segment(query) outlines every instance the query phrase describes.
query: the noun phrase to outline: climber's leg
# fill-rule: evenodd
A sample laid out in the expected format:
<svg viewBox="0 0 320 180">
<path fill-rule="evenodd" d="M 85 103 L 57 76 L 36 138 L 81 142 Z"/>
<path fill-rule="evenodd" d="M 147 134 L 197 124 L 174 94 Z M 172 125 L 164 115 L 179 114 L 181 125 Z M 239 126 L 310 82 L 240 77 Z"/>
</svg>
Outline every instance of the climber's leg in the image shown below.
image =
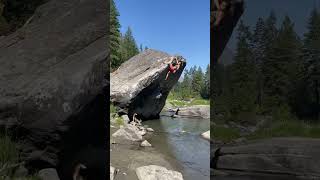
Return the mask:
<svg viewBox="0 0 320 180">
<path fill-rule="evenodd" d="M 166 76 L 165 80 L 167 80 L 170 73 L 170 71 L 168 71 Z"/>
</svg>

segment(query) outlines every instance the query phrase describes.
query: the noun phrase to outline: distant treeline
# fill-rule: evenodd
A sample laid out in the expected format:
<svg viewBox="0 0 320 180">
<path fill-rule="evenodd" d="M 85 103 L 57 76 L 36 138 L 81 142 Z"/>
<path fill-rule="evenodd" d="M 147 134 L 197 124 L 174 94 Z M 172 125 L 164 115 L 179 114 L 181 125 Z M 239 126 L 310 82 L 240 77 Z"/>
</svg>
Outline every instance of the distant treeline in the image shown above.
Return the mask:
<svg viewBox="0 0 320 180">
<path fill-rule="evenodd" d="M 201 68 L 201 67 L 194 66 L 189 69 L 190 70 L 186 69 L 184 71 L 183 81 L 177 83 L 171 92 L 174 97 L 178 99 L 184 100 L 192 98 L 198 98 L 209 99 L 210 87 L 210 68 L 209 64 L 204 72 Z"/>
<path fill-rule="evenodd" d="M 214 67 L 212 85 L 212 97 L 214 104 L 214 114 L 226 117 L 235 117 L 242 114 L 287 114 L 291 117 L 303 119 L 320 119 L 320 102 L 319 98 L 320 94 L 320 15 L 318 10 L 314 9 L 311 14 L 308 21 L 307 31 L 301 39 L 294 30 L 294 24 L 288 16 L 285 17 L 280 27 L 276 27 L 277 19 L 273 12 L 265 19 L 259 18 L 252 32 L 242 20 L 237 28 L 237 46 L 233 64 L 226 66 L 219 64 Z"/>
<path fill-rule="evenodd" d="M 111 68 L 111 72 L 117 69 L 121 64 L 128 60 L 132 57 L 145 49 L 147 49 L 147 47 L 142 48 L 141 44 L 139 49 L 133 36 L 131 28 L 129 26 L 125 34 L 121 34 L 120 29 L 121 26 L 119 22 L 118 17 L 120 15 L 113 0 L 111 0 L 110 24 L 110 41 L 111 59 L 110 64 Z"/>
</svg>

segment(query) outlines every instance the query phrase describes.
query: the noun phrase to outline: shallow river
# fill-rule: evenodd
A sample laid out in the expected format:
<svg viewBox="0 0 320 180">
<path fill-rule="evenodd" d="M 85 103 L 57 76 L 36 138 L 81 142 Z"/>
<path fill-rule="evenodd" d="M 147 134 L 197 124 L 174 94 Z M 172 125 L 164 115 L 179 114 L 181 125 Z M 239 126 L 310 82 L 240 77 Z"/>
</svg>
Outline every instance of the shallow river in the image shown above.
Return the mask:
<svg viewBox="0 0 320 180">
<path fill-rule="evenodd" d="M 210 143 L 206 140 L 201 137 L 200 134 L 210 129 L 209 123 L 210 125 L 209 119 L 181 118 L 173 118 L 165 116 L 161 116 L 161 120 L 149 120 L 142 123 L 154 129 L 155 131 L 152 136 L 149 137 L 148 140 L 154 147 L 157 151 L 170 159 L 176 161 L 180 167 L 182 173 L 185 180 L 210 180 L 209 156 L 210 158 Z"/>
</svg>

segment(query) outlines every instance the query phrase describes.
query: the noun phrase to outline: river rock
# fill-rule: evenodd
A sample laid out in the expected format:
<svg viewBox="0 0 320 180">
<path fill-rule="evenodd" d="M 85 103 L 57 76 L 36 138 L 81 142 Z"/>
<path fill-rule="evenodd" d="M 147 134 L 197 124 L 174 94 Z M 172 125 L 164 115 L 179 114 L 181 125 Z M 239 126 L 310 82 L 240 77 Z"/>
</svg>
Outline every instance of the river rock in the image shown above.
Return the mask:
<svg viewBox="0 0 320 180">
<path fill-rule="evenodd" d="M 31 152 L 38 150 L 45 150 L 40 159 L 34 159 L 36 168 L 53 167 L 59 164 L 59 154 L 69 157 L 89 144 L 104 147 L 107 132 L 104 119 L 109 116 L 106 109 L 108 107 L 107 96 L 108 84 L 104 77 L 108 72 L 108 64 L 109 54 L 108 41 L 107 4 L 105 0 L 50 0 L 37 8 L 31 20 L 25 25 L 12 34 L 0 39 L 0 128 L 12 129 L 14 138 L 19 140 L 23 160 L 27 159 Z"/>
<path fill-rule="evenodd" d="M 115 168 L 111 166 L 110 167 L 110 180 L 113 180 L 115 175 Z"/>
<path fill-rule="evenodd" d="M 140 167 L 136 169 L 136 173 L 137 175 L 139 180 L 183 180 L 183 177 L 181 173 L 176 171 L 169 170 L 164 167 L 153 165 L 148 165 L 150 166 L 146 166 Z"/>
<path fill-rule="evenodd" d="M 146 128 L 147 131 L 150 132 L 154 132 L 154 129 L 150 128 Z"/>
<path fill-rule="evenodd" d="M 210 131 L 211 130 L 207 131 L 201 134 L 201 136 L 205 139 L 209 140 L 210 142 Z"/>
<path fill-rule="evenodd" d="M 202 118 L 209 119 L 210 117 L 210 106 L 208 105 L 193 105 L 195 106 L 185 107 L 179 108 L 178 115 L 180 117 L 191 117 Z M 176 108 L 175 111 L 177 110 Z"/>
<path fill-rule="evenodd" d="M 146 135 L 147 131 L 145 130 L 140 130 L 138 133 L 142 136 Z"/>
<path fill-rule="evenodd" d="M 145 147 L 151 147 L 152 145 L 146 140 L 144 140 L 141 144 L 140 146 Z"/>
<path fill-rule="evenodd" d="M 121 118 L 123 119 L 124 123 L 128 124 L 130 120 L 128 116 L 126 115 L 122 115 Z"/>
<path fill-rule="evenodd" d="M 141 132 L 136 126 L 129 124 L 127 125 L 126 125 L 117 130 L 116 132 L 112 134 L 112 138 L 113 137 L 117 139 L 131 141 L 142 141 L 143 139 L 141 133 Z"/>
<path fill-rule="evenodd" d="M 233 173 L 237 174 L 240 172 L 243 174 L 247 174 L 251 172 L 256 172 L 261 175 L 265 176 L 280 175 L 285 175 L 291 177 L 309 176 L 315 179 L 320 179 L 320 157 L 319 153 L 320 145 L 320 139 L 302 138 L 270 138 L 272 139 L 259 140 L 240 145 L 228 147 L 222 147 L 216 151 L 212 163 L 212 167 L 226 171 L 231 174 Z"/>
<path fill-rule="evenodd" d="M 43 169 L 38 172 L 38 177 L 42 180 L 60 180 L 60 179 L 56 170 L 57 169 L 51 168 L 46 168 L 48 169 Z"/>
<path fill-rule="evenodd" d="M 181 60 L 184 62 L 176 73 L 170 75 L 167 81 L 165 80 L 168 69 L 168 65 L 170 62 L 172 56 L 166 53 L 150 49 L 148 49 L 130 59 L 121 65 L 115 72 L 111 73 L 110 80 L 110 94 L 111 102 L 117 107 L 117 111 L 121 114 L 128 114 L 129 118 L 132 118 L 134 113 L 137 113 L 139 118 L 143 120 L 159 118 L 159 114 L 164 106 L 168 95 L 173 86 L 177 83 L 181 75 L 186 64 L 184 59 Z"/>
</svg>

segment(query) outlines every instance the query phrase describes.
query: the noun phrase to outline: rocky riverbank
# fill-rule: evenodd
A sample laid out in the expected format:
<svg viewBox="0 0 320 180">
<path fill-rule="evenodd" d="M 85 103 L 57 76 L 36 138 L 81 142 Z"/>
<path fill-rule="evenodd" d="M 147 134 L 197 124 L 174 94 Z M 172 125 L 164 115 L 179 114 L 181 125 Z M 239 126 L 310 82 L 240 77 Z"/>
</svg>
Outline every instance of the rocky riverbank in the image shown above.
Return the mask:
<svg viewBox="0 0 320 180">
<path fill-rule="evenodd" d="M 166 179 L 182 180 L 183 178 L 182 174 L 177 171 L 181 171 L 178 165 L 178 163 L 171 159 L 158 152 L 147 140 L 150 136 L 153 136 L 154 131 L 152 128 L 141 125 L 138 125 L 134 123 L 127 124 L 125 123 L 119 123 L 119 120 L 112 119 L 111 124 L 111 128 L 110 155 L 111 159 L 110 170 L 110 179 L 121 180 L 146 180 L 151 178 Z M 148 173 L 148 176 L 144 175 Z"/>
</svg>

